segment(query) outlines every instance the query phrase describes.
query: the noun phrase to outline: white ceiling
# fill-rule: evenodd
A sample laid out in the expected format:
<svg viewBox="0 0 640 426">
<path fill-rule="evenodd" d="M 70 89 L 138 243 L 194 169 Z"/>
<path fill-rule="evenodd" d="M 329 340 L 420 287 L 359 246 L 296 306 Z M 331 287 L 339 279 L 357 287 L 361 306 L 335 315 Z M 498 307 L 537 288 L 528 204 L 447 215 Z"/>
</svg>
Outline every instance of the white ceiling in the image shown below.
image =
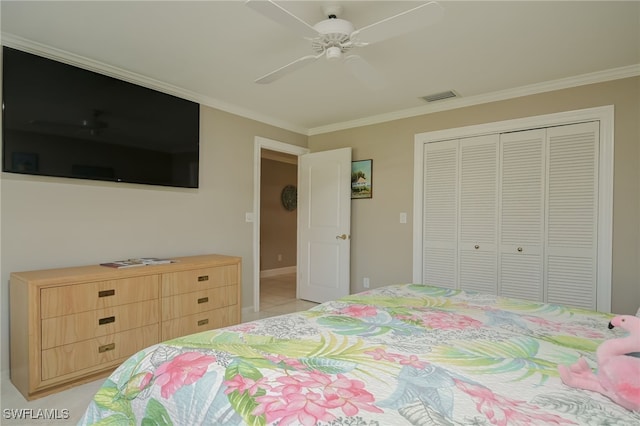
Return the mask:
<svg viewBox="0 0 640 426">
<path fill-rule="evenodd" d="M 445 16 L 433 26 L 362 48 L 357 51 L 385 77 L 385 88 L 369 90 L 345 70 L 344 63 L 319 60 L 268 85 L 257 85 L 253 80 L 298 58 L 313 53 L 308 41 L 246 6 L 242 1 L 1 1 L 2 44 L 64 60 L 186 97 L 204 104 L 310 135 L 373 120 L 413 115 L 473 103 L 585 83 L 640 74 L 640 1 L 441 1 Z M 359 28 L 416 6 L 416 1 L 344 1 L 342 17 Z M 321 1 L 281 1 L 281 5 L 312 25 L 324 18 Z M 445 90 L 453 90 L 461 97 L 429 105 L 420 97 Z"/>
</svg>

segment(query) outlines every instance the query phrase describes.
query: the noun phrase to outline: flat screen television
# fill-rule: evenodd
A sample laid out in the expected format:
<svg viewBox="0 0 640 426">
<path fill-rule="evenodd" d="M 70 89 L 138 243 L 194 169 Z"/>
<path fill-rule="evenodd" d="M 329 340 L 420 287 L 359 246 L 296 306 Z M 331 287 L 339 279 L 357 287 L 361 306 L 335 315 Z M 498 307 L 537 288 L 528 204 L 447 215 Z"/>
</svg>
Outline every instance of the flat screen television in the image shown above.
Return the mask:
<svg viewBox="0 0 640 426">
<path fill-rule="evenodd" d="M 3 116 L 3 172 L 191 188 L 198 188 L 199 164 L 199 104 L 194 102 L 101 74 L 4 46 L 3 51 L 2 98 Z"/>
</svg>

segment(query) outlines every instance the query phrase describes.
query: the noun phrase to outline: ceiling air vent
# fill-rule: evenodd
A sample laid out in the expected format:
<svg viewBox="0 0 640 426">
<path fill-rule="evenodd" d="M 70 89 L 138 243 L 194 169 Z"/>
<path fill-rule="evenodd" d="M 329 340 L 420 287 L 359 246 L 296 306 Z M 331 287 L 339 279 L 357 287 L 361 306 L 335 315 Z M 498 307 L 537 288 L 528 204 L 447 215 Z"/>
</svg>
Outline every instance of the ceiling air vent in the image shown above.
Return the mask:
<svg viewBox="0 0 640 426">
<path fill-rule="evenodd" d="M 433 102 L 451 98 L 457 97 L 457 95 L 454 91 L 448 90 L 450 91 L 446 91 L 438 93 L 427 95 L 421 98 L 428 102 Z"/>
</svg>

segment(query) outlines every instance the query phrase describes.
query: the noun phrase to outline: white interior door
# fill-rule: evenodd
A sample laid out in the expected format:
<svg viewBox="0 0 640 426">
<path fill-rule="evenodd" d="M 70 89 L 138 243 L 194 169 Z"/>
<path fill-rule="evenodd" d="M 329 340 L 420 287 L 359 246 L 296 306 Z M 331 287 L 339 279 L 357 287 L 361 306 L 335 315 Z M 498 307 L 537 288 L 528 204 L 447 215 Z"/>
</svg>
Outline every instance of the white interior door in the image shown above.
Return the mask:
<svg viewBox="0 0 640 426">
<path fill-rule="evenodd" d="M 458 220 L 459 225 L 458 242 L 458 288 L 492 294 L 497 294 L 497 252 L 498 160 L 499 136 L 495 134 L 461 139 L 459 147 L 459 197 Z"/>
<path fill-rule="evenodd" d="M 457 289 L 457 242 L 458 230 L 457 226 L 458 206 L 458 140 L 453 140 L 436 143 L 426 144 L 424 148 L 424 165 L 423 246 L 423 283 L 426 284 Z"/>
<path fill-rule="evenodd" d="M 500 136 L 500 171 L 499 256 L 499 294 L 509 297 L 537 301 L 544 301 L 543 263 L 543 254 L 545 178 L 545 147 L 546 129 L 535 129 L 524 131 L 506 133 Z"/>
<path fill-rule="evenodd" d="M 592 122 L 555 127 L 547 129 L 547 179 L 546 183 L 547 213 L 545 246 L 547 291 L 546 302 L 596 309 L 597 305 L 597 281 L 598 253 L 597 249 L 598 201 L 599 122 Z"/>
<path fill-rule="evenodd" d="M 307 154 L 299 156 L 298 169 L 299 188 L 298 195 L 298 298 L 320 303 L 348 295 L 350 288 L 350 217 L 351 195 L 351 148 L 340 149 Z"/>
</svg>

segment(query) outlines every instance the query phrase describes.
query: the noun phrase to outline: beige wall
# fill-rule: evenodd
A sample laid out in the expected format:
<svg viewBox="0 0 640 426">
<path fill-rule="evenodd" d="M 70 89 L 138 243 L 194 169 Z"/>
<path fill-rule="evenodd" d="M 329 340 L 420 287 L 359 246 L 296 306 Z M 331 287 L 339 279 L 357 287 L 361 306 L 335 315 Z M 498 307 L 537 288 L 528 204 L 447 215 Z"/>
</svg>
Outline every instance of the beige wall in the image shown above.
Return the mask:
<svg viewBox="0 0 640 426">
<path fill-rule="evenodd" d="M 306 146 L 307 136 L 280 129 L 207 107 L 201 107 L 200 188 L 191 190 L 127 184 L 117 184 L 56 178 L 41 178 L 4 173 L 1 178 L 1 247 L 3 255 L 1 261 L 1 364 L 3 372 L 9 368 L 8 345 L 8 282 L 10 272 L 88 264 L 124 258 L 147 256 L 166 257 L 207 253 L 219 253 L 243 256 L 243 307 L 253 304 L 252 223 L 245 222 L 245 212 L 253 211 L 253 179 L 254 137 L 261 136 L 299 146 Z"/>
<path fill-rule="evenodd" d="M 351 291 L 362 291 L 362 277 L 370 277 L 372 287 L 412 280 L 412 263 L 413 155 L 415 134 L 432 131 L 607 105 L 615 105 L 614 187 L 612 309 L 616 313 L 635 313 L 640 304 L 640 78 L 636 77 L 568 89 L 442 112 L 313 136 L 309 137 L 309 148 L 314 152 L 348 146 L 353 147 L 353 160 L 373 158 L 373 199 L 352 201 L 352 242 Z M 408 224 L 399 224 L 399 212 L 408 212 Z"/>
<path fill-rule="evenodd" d="M 297 210 L 289 211 L 284 208 L 281 202 L 281 195 L 283 188 L 287 185 L 297 186 L 297 165 L 263 158 L 261 167 L 260 220 L 260 270 L 263 271 L 295 266 L 297 261 Z"/>
<path fill-rule="evenodd" d="M 259 136 L 309 148 L 314 151 L 353 146 L 353 160 L 373 158 L 373 198 L 352 201 L 352 291 L 362 290 L 362 277 L 369 276 L 373 287 L 412 280 L 413 139 L 416 133 L 611 104 L 615 105 L 615 144 L 613 289 L 612 302 L 614 311 L 632 313 L 640 306 L 640 131 L 640 78 L 632 78 L 459 109 L 309 137 L 277 128 L 207 107 L 201 108 L 201 154 L 200 189 L 194 190 L 116 184 L 2 174 L 0 178 L 1 228 L 0 354 L 2 371 L 8 370 L 8 281 L 10 271 L 16 271 L 97 263 L 106 260 L 150 255 L 164 257 L 216 252 L 243 256 L 243 307 L 251 306 L 253 297 L 252 224 L 245 222 L 245 213 L 253 210 L 253 161 L 254 137 Z M 408 224 L 399 224 L 399 212 L 408 212 Z"/>
</svg>

